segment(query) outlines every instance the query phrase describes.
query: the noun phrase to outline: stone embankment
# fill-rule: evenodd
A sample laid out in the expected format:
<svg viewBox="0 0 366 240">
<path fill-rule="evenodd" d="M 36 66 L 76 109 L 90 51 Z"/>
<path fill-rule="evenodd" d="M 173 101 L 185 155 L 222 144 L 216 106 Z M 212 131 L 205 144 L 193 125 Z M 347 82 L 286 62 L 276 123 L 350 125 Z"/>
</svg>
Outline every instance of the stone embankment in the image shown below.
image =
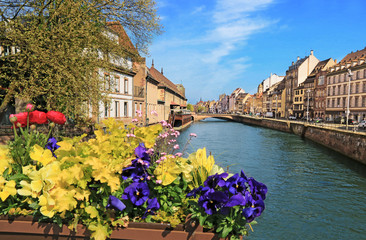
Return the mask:
<svg viewBox="0 0 366 240">
<path fill-rule="evenodd" d="M 331 149 L 347 156 L 364 164 L 366 164 L 366 133 L 355 132 L 332 128 L 327 128 L 326 125 L 316 125 L 293 121 L 271 119 L 242 116 L 233 116 L 234 121 L 265 127 L 291 133 L 304 137 Z"/>
<path fill-rule="evenodd" d="M 366 133 L 362 132 L 355 132 L 332 128 L 327 127 L 326 124 L 308 124 L 303 122 L 284 120 L 266 118 L 262 118 L 239 115 L 225 115 L 223 114 L 217 117 L 233 121 L 277 130 L 298 135 L 311 140 L 322 145 L 362 163 L 366 165 Z M 204 116 L 202 115 L 194 120 L 198 120 L 211 117 L 213 117 L 208 115 Z"/>
</svg>

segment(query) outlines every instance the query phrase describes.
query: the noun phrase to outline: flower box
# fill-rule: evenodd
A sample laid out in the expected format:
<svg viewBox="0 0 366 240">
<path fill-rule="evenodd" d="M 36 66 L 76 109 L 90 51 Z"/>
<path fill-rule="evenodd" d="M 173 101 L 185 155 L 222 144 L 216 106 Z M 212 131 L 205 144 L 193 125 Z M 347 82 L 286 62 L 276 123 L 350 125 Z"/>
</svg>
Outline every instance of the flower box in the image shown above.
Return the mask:
<svg viewBox="0 0 366 240">
<path fill-rule="evenodd" d="M 61 228 L 57 224 L 49 223 L 41 223 L 33 221 L 31 216 L 11 218 L 4 216 L 0 216 L 0 239 L 5 240 L 24 240 L 53 239 L 63 240 L 76 239 L 89 239 L 90 233 L 83 225 L 79 224 L 77 227 L 77 232 L 69 230 L 65 225 Z M 111 234 L 110 239 L 132 239 L 136 240 L 155 239 L 164 239 L 168 240 L 172 239 L 177 240 L 207 240 L 220 239 L 216 234 L 209 232 L 204 232 L 202 227 L 189 220 L 188 220 L 185 225 L 179 225 L 172 229 L 169 224 L 149 223 L 144 223 L 130 222 L 127 228 L 121 228 L 115 231 Z"/>
</svg>

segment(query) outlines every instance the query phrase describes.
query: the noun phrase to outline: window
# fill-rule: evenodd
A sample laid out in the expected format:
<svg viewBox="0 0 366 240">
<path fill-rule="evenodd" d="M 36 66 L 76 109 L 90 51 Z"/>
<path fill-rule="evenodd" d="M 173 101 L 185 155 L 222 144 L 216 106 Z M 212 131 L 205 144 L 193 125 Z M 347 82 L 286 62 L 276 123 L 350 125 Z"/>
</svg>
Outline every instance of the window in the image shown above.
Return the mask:
<svg viewBox="0 0 366 240">
<path fill-rule="evenodd" d="M 4 50 L 3 55 L 6 56 L 7 56 L 11 54 L 11 47 L 9 46 L 5 46 L 3 52 Z"/>
<path fill-rule="evenodd" d="M 366 107 L 366 98 L 364 95 L 362 98 L 362 107 Z"/>
<path fill-rule="evenodd" d="M 128 109 L 127 102 L 124 102 L 124 117 L 127 117 L 128 115 Z"/>
<path fill-rule="evenodd" d="M 128 79 L 125 78 L 124 81 L 124 93 L 127 94 L 128 94 Z"/>
<path fill-rule="evenodd" d="M 366 78 L 366 69 L 364 69 L 363 79 L 364 78 Z"/>
<path fill-rule="evenodd" d="M 355 86 L 355 93 L 359 93 L 359 83 L 356 83 Z"/>
<path fill-rule="evenodd" d="M 340 107 L 340 98 L 337 98 L 337 107 Z"/>
<path fill-rule="evenodd" d="M 318 85 L 323 85 L 324 83 L 324 76 L 319 76 L 318 83 Z"/>
<path fill-rule="evenodd" d="M 359 73 L 361 72 L 357 71 L 356 74 L 356 79 L 359 79 Z"/>
<path fill-rule="evenodd" d="M 119 101 L 115 101 L 115 116 L 116 118 L 119 117 Z"/>
<path fill-rule="evenodd" d="M 110 75 L 106 73 L 105 72 L 104 77 L 105 90 L 108 91 L 110 90 Z"/>
<path fill-rule="evenodd" d="M 108 110 L 109 112 L 108 108 L 108 105 L 109 104 L 105 103 L 104 116 L 107 117 L 108 117 Z"/>
<path fill-rule="evenodd" d="M 115 76 L 115 92 L 120 92 L 120 78 L 117 76 Z"/>
<path fill-rule="evenodd" d="M 363 92 L 366 92 L 366 82 L 363 82 Z"/>
</svg>

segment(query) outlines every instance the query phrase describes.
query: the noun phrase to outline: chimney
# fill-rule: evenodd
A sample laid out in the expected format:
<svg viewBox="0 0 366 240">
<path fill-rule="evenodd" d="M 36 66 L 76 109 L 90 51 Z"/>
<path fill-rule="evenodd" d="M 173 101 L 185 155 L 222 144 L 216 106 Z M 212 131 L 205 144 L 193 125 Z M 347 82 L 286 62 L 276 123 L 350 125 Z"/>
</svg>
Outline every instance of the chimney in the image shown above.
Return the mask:
<svg viewBox="0 0 366 240">
<path fill-rule="evenodd" d="M 297 61 L 301 60 L 300 59 L 299 55 L 297 58 Z"/>
<path fill-rule="evenodd" d="M 337 64 L 337 59 L 334 60 L 335 64 Z"/>
<path fill-rule="evenodd" d="M 154 67 L 154 60 L 152 58 L 152 67 Z"/>
<path fill-rule="evenodd" d="M 292 65 L 293 67 L 294 63 L 292 60 Z"/>
<path fill-rule="evenodd" d="M 163 68 L 161 68 L 161 74 L 163 74 Z"/>
<path fill-rule="evenodd" d="M 313 55 L 313 50 L 311 50 L 310 53 L 310 55 Z"/>
</svg>

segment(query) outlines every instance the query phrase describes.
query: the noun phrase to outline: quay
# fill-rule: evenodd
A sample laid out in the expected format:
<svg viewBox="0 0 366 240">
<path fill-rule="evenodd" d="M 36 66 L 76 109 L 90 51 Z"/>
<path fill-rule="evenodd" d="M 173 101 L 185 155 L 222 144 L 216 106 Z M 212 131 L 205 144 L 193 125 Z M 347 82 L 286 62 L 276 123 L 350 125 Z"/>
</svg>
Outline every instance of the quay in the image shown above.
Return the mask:
<svg viewBox="0 0 366 240">
<path fill-rule="evenodd" d="M 192 117 L 194 121 L 199 121 L 208 118 L 215 118 L 238 122 L 250 125 L 268 128 L 298 135 L 305 138 L 322 145 L 366 165 L 366 133 L 336 128 L 325 123 L 310 123 L 293 120 L 289 120 L 269 118 L 265 118 L 246 115 L 230 114 L 194 114 Z"/>
</svg>

